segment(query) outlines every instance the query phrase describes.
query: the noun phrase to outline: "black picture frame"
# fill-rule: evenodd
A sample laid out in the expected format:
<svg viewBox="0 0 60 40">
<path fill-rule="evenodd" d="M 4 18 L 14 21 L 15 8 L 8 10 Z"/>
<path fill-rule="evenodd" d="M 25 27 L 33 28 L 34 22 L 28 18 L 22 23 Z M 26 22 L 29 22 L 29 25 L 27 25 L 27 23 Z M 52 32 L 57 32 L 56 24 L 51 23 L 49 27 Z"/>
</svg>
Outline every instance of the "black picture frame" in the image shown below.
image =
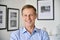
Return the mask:
<svg viewBox="0 0 60 40">
<path fill-rule="evenodd" d="M 37 14 L 38 12 L 37 20 L 54 20 L 54 0 L 37 0 Z"/>
<path fill-rule="evenodd" d="M 8 28 L 6 27 L 7 25 L 6 19 L 8 18 L 6 18 L 7 10 L 7 5 L 0 4 L 0 30 Z"/>
<path fill-rule="evenodd" d="M 19 9 L 15 8 L 10 8 L 6 9 L 8 10 L 8 16 L 7 14 L 8 18 L 7 16 L 8 20 L 7 27 L 7 31 L 12 31 L 20 29 L 19 28 Z"/>
</svg>

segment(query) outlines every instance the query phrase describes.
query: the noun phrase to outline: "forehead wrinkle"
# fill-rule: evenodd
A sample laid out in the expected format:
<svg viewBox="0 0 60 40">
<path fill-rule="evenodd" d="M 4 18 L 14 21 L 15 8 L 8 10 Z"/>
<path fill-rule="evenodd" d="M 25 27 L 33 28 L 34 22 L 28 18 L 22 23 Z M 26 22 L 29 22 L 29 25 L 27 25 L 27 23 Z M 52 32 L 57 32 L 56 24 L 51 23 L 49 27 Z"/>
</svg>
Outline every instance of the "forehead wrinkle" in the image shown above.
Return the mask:
<svg viewBox="0 0 60 40">
<path fill-rule="evenodd" d="M 35 11 L 31 8 L 27 9 L 29 8 L 27 8 L 23 10 L 23 13 L 35 13 Z"/>
</svg>

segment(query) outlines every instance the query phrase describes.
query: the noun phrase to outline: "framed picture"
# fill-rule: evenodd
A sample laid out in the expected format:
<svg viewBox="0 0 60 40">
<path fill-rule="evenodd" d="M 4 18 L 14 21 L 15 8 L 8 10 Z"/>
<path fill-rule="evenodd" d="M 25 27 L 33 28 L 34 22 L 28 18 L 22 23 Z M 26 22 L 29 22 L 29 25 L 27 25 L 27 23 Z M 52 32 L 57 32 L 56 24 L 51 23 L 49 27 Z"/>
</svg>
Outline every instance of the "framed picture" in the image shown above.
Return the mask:
<svg viewBox="0 0 60 40">
<path fill-rule="evenodd" d="M 19 27 L 19 9 L 13 8 L 8 8 L 8 16 L 7 14 L 8 18 L 8 25 L 7 30 L 9 31 L 13 30 L 17 30 Z"/>
<path fill-rule="evenodd" d="M 2 29 L 6 29 L 6 16 L 7 10 L 7 6 L 5 5 L 0 4 L 0 31 Z"/>
<path fill-rule="evenodd" d="M 38 16 L 37 19 L 40 20 L 54 20 L 54 0 L 38 0 L 37 3 Z"/>
</svg>

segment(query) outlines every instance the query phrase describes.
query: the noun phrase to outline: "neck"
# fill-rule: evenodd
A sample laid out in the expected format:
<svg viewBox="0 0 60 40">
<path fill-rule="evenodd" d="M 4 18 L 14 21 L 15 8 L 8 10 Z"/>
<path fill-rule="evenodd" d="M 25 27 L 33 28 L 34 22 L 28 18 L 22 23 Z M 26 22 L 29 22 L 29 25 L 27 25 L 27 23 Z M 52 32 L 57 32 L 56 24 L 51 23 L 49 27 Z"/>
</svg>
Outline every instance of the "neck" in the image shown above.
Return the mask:
<svg viewBox="0 0 60 40">
<path fill-rule="evenodd" d="M 28 26 L 25 27 L 27 31 L 28 31 L 31 35 L 33 31 L 35 26 L 34 25 L 27 27 Z"/>
</svg>

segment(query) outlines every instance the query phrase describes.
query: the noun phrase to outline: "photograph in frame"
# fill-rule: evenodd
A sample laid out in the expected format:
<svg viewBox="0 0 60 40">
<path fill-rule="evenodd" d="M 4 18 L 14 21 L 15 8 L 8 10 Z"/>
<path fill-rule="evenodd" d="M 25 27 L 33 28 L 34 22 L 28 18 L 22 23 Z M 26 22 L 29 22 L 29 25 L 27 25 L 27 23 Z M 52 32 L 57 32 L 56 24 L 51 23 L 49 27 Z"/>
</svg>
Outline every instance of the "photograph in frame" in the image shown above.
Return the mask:
<svg viewBox="0 0 60 40">
<path fill-rule="evenodd" d="M 9 31 L 18 30 L 19 28 L 19 9 L 13 8 L 8 8 L 8 25 L 7 30 Z"/>
<path fill-rule="evenodd" d="M 37 3 L 38 16 L 38 18 L 36 19 L 41 20 L 54 20 L 54 0 L 38 0 Z"/>
<path fill-rule="evenodd" d="M 7 26 L 6 22 L 7 24 L 6 20 L 7 8 L 7 6 L 5 5 L 0 4 L 0 29 L 6 29 L 6 24 Z"/>
</svg>

